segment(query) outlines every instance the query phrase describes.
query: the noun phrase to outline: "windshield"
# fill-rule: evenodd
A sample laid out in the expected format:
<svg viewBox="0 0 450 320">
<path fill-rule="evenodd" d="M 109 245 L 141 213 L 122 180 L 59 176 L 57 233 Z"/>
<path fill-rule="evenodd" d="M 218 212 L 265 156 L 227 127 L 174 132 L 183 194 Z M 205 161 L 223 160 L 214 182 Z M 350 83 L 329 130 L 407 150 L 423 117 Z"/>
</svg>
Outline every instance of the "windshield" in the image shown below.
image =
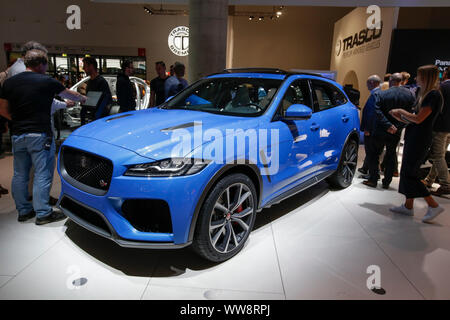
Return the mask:
<svg viewBox="0 0 450 320">
<path fill-rule="evenodd" d="M 203 111 L 231 115 L 246 115 L 255 116 L 263 113 L 269 105 L 282 81 L 275 79 L 263 79 L 237 78 L 224 78 L 204 79 L 183 91 L 164 105 L 163 107 L 169 109 L 183 109 Z"/>
</svg>

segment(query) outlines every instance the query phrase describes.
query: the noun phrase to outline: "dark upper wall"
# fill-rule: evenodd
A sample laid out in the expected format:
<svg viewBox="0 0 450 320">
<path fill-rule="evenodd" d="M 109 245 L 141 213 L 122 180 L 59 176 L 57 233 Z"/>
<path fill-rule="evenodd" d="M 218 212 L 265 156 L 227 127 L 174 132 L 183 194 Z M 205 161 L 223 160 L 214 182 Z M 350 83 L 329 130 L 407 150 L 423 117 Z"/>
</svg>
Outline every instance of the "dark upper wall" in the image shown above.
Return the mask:
<svg viewBox="0 0 450 320">
<path fill-rule="evenodd" d="M 441 7 L 439 8 L 400 8 L 399 13 L 397 28 L 400 29 L 450 29 L 450 7 Z"/>
</svg>

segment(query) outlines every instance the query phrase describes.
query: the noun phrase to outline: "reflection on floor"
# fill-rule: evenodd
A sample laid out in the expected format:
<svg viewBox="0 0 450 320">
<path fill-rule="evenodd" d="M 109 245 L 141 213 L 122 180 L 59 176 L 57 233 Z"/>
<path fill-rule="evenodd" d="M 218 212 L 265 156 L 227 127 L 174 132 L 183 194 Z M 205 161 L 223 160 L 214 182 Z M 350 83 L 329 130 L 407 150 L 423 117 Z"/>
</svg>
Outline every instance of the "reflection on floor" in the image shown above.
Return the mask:
<svg viewBox="0 0 450 320">
<path fill-rule="evenodd" d="M 402 198 L 396 191 L 399 178 L 395 178 L 390 190 L 368 188 L 361 184 L 362 180 L 356 179 L 350 188 L 340 191 L 330 190 L 324 182 L 260 213 L 249 242 L 241 253 L 229 261 L 219 264 L 207 263 L 192 253 L 190 249 L 167 251 L 124 249 L 112 242 L 95 235 L 67 220 L 39 227 L 32 222 L 20 224 L 16 221 L 16 213 L 11 195 L 0 197 L 0 299 L 450 299 L 450 278 L 447 273 L 450 268 L 450 199 L 441 198 L 437 199 L 447 210 L 432 224 L 423 224 L 420 219 L 426 211 L 426 204 L 421 200 L 417 201 L 416 216 L 412 218 L 392 214 L 387 208 L 401 202 Z M 367 281 L 371 275 L 368 271 L 369 266 L 378 266 L 385 295 L 379 295 L 367 289 Z M 12 173 L 12 156 L 7 156 L 0 160 L 0 183 L 9 189 Z M 60 185 L 56 175 L 52 196 L 58 196 Z"/>
</svg>

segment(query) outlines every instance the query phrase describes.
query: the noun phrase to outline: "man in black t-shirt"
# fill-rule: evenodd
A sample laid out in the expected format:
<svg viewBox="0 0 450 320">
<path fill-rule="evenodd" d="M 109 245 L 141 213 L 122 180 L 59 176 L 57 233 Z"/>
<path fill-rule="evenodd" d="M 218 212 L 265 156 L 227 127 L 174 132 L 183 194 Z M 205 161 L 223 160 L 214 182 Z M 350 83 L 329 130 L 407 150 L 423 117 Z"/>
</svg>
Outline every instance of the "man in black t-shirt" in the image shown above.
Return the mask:
<svg viewBox="0 0 450 320">
<path fill-rule="evenodd" d="M 130 81 L 129 77 L 133 75 L 134 72 L 133 63 L 131 60 L 125 60 L 122 64 L 122 68 L 121 72 L 117 75 L 116 90 L 117 99 L 120 106 L 119 113 L 136 110 L 136 102 L 135 98 L 136 92 L 134 85 Z"/>
<path fill-rule="evenodd" d="M 150 81 L 151 94 L 150 99 L 150 103 L 149 107 L 154 107 L 160 105 L 165 102 L 165 82 L 168 77 L 166 73 L 166 67 L 164 61 L 158 61 L 155 65 L 155 70 L 158 75 L 159 76 Z"/>
<path fill-rule="evenodd" d="M 109 113 L 112 102 L 112 97 L 108 83 L 98 72 L 98 67 L 96 59 L 91 57 L 85 57 L 83 60 L 83 68 L 86 73 L 90 78 L 87 82 L 86 93 L 87 95 L 89 91 L 98 91 L 103 93 L 100 99 L 94 112 L 93 120 L 95 120 L 107 116 Z M 85 124 L 87 119 L 86 118 L 88 109 L 86 106 L 82 106 L 80 115 L 81 121 L 81 125 Z"/>
<path fill-rule="evenodd" d="M 84 102 L 87 98 L 75 92 L 67 89 L 56 80 L 45 74 L 48 66 L 48 59 L 45 52 L 38 50 L 31 50 L 26 53 L 24 60 L 27 70 L 12 77 L 4 82 L 0 98 L 0 115 L 11 121 L 11 135 L 14 160 L 14 174 L 12 184 L 12 193 L 19 215 L 18 221 L 23 222 L 37 215 L 36 224 L 40 225 L 66 218 L 61 212 L 53 211 L 49 203 L 49 196 L 53 175 L 54 167 L 55 147 L 51 125 L 51 106 L 55 95 L 75 101 Z M 34 166 L 33 203 L 29 202 L 28 182 L 30 178 L 30 170 L 32 165 Z"/>
</svg>

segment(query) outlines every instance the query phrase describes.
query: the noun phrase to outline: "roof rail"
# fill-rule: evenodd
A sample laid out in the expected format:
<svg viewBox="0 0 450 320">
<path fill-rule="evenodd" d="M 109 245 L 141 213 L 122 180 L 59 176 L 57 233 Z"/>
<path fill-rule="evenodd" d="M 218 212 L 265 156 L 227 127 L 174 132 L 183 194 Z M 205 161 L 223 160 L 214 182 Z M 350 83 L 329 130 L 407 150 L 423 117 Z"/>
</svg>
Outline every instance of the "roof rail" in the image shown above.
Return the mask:
<svg viewBox="0 0 450 320">
<path fill-rule="evenodd" d="M 262 73 L 281 74 L 288 74 L 289 72 L 280 69 L 274 68 L 232 68 L 230 69 L 226 69 L 221 73 Z"/>
<path fill-rule="evenodd" d="M 292 75 L 306 75 L 319 77 L 329 79 L 331 79 L 318 73 L 309 72 L 295 71 L 286 71 L 281 69 L 273 68 L 232 68 L 230 69 L 225 69 L 221 72 L 216 73 L 209 75 L 209 76 L 227 73 L 258 73 L 275 74 L 284 75 L 285 77 L 286 78 Z"/>
</svg>

